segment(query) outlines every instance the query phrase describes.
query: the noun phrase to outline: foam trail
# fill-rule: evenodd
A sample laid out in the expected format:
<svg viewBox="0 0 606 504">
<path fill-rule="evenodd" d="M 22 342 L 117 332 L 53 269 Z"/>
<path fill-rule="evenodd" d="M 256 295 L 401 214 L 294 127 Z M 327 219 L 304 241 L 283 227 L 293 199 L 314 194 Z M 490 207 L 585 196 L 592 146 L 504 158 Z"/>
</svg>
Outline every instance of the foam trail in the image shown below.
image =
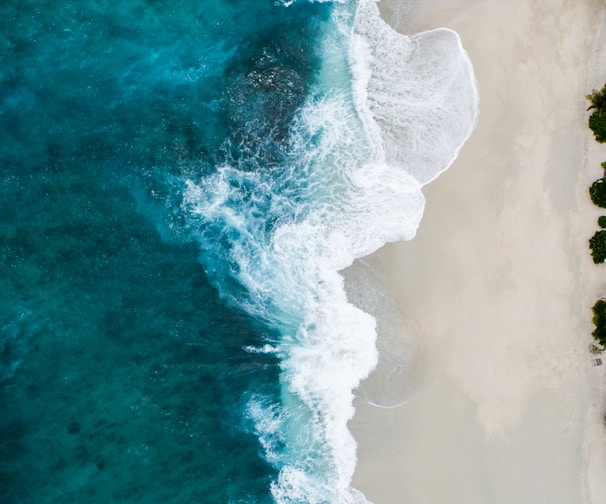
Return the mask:
<svg viewBox="0 0 606 504">
<path fill-rule="evenodd" d="M 356 444 L 346 425 L 354 413 L 352 392 L 377 364 L 375 320 L 348 301 L 340 271 L 388 242 L 413 238 L 424 210 L 424 199 L 420 189 L 450 165 L 475 125 L 477 114 L 477 92 L 472 67 L 455 32 L 439 29 L 410 38 L 395 33 L 380 17 L 375 2 L 361 0 L 356 4 L 336 4 L 333 13 L 334 30 L 326 34 L 324 55 L 325 63 L 314 91 L 298 113 L 290 129 L 289 150 L 280 166 L 253 171 L 227 162 L 212 175 L 187 181 L 183 204 L 191 229 L 205 251 L 202 260 L 215 268 L 213 274 L 224 295 L 279 330 L 282 338 L 254 351 L 274 351 L 281 360 L 282 398 L 251 396 L 247 414 L 254 423 L 268 460 L 281 470 L 272 487 L 272 495 L 277 503 L 365 503 L 365 496 L 349 486 L 356 464 Z"/>
</svg>

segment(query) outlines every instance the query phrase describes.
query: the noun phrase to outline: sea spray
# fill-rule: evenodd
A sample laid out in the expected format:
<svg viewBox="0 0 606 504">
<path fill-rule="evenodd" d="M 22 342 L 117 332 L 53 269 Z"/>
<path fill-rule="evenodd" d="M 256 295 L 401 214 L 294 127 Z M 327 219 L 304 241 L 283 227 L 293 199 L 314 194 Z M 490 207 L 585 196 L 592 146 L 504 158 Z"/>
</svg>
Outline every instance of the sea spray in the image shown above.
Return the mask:
<svg viewBox="0 0 606 504">
<path fill-rule="evenodd" d="M 353 416 L 352 391 L 375 364 L 374 320 L 346 301 L 342 278 L 336 271 L 347 266 L 354 258 L 347 253 L 359 237 L 347 230 L 348 221 L 333 213 L 350 205 L 348 184 L 336 185 L 334 170 L 328 170 L 324 176 L 333 179 L 328 189 L 316 172 L 301 184 L 292 180 L 291 163 L 322 160 L 325 166 L 332 164 L 333 131 L 346 131 L 352 116 L 341 96 L 334 99 L 322 99 L 310 104 L 315 118 L 325 117 L 327 122 L 316 121 L 310 132 L 308 121 L 295 121 L 299 131 L 292 133 L 294 149 L 291 162 L 260 176 L 228 167 L 221 168 L 216 175 L 196 184 L 189 180 L 184 202 L 191 218 L 218 223 L 217 228 L 224 229 L 234 273 L 240 284 L 247 287 L 239 299 L 241 306 L 281 331 L 281 340 L 260 351 L 274 351 L 281 360 L 283 390 L 280 404 L 272 403 L 269 398 L 253 397 L 249 410 L 266 451 L 266 457 L 280 468 L 280 476 L 272 489 L 277 502 L 342 502 L 351 491 L 347 488 L 355 465 L 355 444 L 345 424 Z M 357 162 L 354 145 L 338 154 L 339 167 Z M 314 143 L 316 156 L 298 155 L 302 145 L 308 154 Z M 267 218 L 280 223 L 267 229 Z M 291 190 L 285 192 L 286 179 L 291 180 Z M 346 138 L 336 144 L 343 148 Z M 301 116 L 311 113 L 307 107 Z M 322 140 L 323 134 L 330 148 Z"/>
</svg>

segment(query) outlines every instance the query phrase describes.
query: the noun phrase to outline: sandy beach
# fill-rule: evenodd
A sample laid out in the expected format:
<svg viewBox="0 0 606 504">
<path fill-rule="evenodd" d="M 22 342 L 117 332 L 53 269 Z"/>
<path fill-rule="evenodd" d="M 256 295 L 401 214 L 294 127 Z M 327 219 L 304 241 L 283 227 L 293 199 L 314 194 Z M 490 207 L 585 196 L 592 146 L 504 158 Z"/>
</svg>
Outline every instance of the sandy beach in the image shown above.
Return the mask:
<svg viewBox="0 0 606 504">
<path fill-rule="evenodd" d="M 358 464 L 353 483 L 375 504 L 577 504 L 603 504 L 606 500 L 606 431 L 603 420 L 606 366 L 592 367 L 588 346 L 591 342 L 591 305 L 606 292 L 606 267 L 593 265 L 587 243 L 602 212 L 588 199 L 587 187 L 603 174 L 599 164 L 606 159 L 606 145 L 597 144 L 588 128 L 585 95 L 606 83 L 606 3 L 587 0 L 425 0 L 405 6 L 396 0 L 381 1 L 381 10 L 400 32 L 408 34 L 442 26 L 457 30 L 474 66 L 480 89 L 481 111 L 477 129 L 449 170 L 423 190 L 427 200 L 424 218 L 414 240 L 387 246 L 364 261 L 383 279 L 397 301 L 403 318 L 400 335 L 384 335 L 383 351 L 414 351 L 409 370 L 392 376 L 393 386 L 402 390 L 398 408 L 378 408 L 359 398 L 356 415 L 350 425 L 358 443 Z M 387 377 L 372 377 L 376 383 Z"/>
</svg>

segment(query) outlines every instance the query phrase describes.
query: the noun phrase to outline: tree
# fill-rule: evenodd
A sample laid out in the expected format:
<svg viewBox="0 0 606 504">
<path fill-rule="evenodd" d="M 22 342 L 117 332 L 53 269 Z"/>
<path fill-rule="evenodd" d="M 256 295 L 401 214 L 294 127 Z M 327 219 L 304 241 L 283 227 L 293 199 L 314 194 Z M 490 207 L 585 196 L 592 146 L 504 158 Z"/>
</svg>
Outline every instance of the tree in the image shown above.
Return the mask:
<svg viewBox="0 0 606 504">
<path fill-rule="evenodd" d="M 605 227 L 606 229 L 606 216 L 600 216 L 597 221 L 600 228 L 604 229 Z"/>
<path fill-rule="evenodd" d="M 590 198 L 595 205 L 602 208 L 606 208 L 606 178 L 599 178 L 593 182 L 589 189 Z"/>
<path fill-rule="evenodd" d="M 606 300 L 600 299 L 592 306 L 593 316 L 592 320 L 595 326 L 595 329 L 592 333 L 592 335 L 596 341 L 602 345 L 603 347 L 606 346 Z"/>
<path fill-rule="evenodd" d="M 589 241 L 589 246 L 591 250 L 593 261 L 596 264 L 604 263 L 606 259 L 606 230 L 598 230 Z"/>
<path fill-rule="evenodd" d="M 596 141 L 602 143 L 606 142 L 606 113 L 602 114 L 597 111 L 590 115 L 588 123 L 589 127 L 593 132 Z"/>
<path fill-rule="evenodd" d="M 592 103 L 587 109 L 587 111 L 595 109 L 595 110 L 601 117 L 606 111 L 606 83 L 603 88 L 600 90 L 593 89 L 589 95 L 586 95 L 586 99 L 587 99 Z"/>
<path fill-rule="evenodd" d="M 600 90 L 593 89 L 591 93 L 585 97 L 592 103 L 586 110 L 595 110 L 589 117 L 589 128 L 593 131 L 596 141 L 602 143 L 606 142 L 606 83 L 603 88 Z"/>
</svg>

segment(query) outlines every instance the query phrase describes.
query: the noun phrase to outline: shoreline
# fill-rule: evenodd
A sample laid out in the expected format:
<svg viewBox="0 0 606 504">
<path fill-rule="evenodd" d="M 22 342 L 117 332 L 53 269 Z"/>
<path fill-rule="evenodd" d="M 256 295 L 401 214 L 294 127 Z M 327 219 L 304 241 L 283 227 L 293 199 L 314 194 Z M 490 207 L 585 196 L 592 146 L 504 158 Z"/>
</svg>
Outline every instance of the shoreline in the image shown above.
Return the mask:
<svg viewBox="0 0 606 504">
<path fill-rule="evenodd" d="M 388 245 L 363 261 L 386 281 L 408 324 L 406 338 L 414 340 L 415 369 L 398 408 L 375 408 L 358 398 L 351 428 L 358 443 L 358 464 L 352 485 L 376 504 L 458 502 L 468 504 L 536 502 L 599 504 L 606 501 L 606 433 L 603 426 L 604 368 L 591 368 L 588 346 L 592 341 L 591 306 L 606 286 L 606 273 L 592 263 L 587 241 L 597 228 L 596 218 L 603 213 L 588 200 L 587 187 L 601 175 L 600 162 L 606 160 L 606 146 L 596 143 L 588 127 L 585 95 L 606 81 L 606 52 L 606 8 L 594 0 L 575 4 L 562 0 L 543 8 L 540 0 L 519 0 L 508 6 L 493 0 L 462 1 L 427 0 L 416 5 L 406 4 L 408 24 L 395 27 L 406 34 L 444 26 L 458 32 L 475 68 L 480 87 L 481 109 L 478 127 L 449 170 L 423 189 L 428 203 L 416 239 Z M 385 16 L 398 20 L 397 1 L 379 4 Z"/>
</svg>

